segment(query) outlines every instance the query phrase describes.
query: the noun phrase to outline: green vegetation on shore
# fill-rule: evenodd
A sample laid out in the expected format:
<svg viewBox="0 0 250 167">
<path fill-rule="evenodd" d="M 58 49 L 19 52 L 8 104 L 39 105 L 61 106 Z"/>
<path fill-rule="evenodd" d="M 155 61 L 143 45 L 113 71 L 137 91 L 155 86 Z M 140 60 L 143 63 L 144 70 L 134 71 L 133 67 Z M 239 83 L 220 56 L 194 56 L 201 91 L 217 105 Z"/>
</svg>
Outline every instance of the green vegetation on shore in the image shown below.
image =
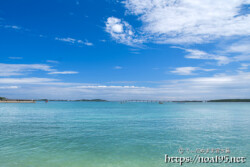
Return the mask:
<svg viewBox="0 0 250 167">
<path fill-rule="evenodd" d="M 217 100 L 210 100 L 206 102 L 250 102 L 250 99 L 221 99 Z"/>
<path fill-rule="evenodd" d="M 191 101 L 186 100 L 184 101 L 171 101 L 174 102 L 182 102 L 180 103 L 189 102 L 202 102 L 204 101 L 199 101 L 195 100 Z"/>
<path fill-rule="evenodd" d="M 4 101 L 8 99 L 4 97 L 0 97 L 0 101 Z"/>
<path fill-rule="evenodd" d="M 25 99 L 9 99 L 4 97 L 0 97 L 0 101 L 33 101 L 35 100 Z"/>
<path fill-rule="evenodd" d="M 26 100 L 22 99 L 8 99 L 4 97 L 0 97 L 0 103 L 34 103 L 37 101 L 33 100 L 28 100 L 24 99 Z"/>
</svg>

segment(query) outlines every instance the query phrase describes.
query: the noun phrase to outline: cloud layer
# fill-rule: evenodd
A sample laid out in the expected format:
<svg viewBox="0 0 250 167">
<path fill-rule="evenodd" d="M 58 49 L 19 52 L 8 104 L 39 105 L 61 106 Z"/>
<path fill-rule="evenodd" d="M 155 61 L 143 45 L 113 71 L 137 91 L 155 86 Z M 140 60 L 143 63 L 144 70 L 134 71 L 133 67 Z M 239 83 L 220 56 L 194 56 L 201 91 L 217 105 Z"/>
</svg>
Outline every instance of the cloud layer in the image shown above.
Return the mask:
<svg viewBox="0 0 250 167">
<path fill-rule="evenodd" d="M 210 71 L 214 71 L 214 69 L 206 69 L 198 67 L 181 67 L 177 68 L 173 71 L 170 72 L 180 75 L 192 75 L 196 74 L 192 72 L 199 71 L 208 71 L 206 72 Z"/>
<path fill-rule="evenodd" d="M 244 6 L 250 4 L 250 0 L 220 0 L 216 1 L 210 0 L 200 0 L 196 1 L 190 0 L 131 0 L 125 0 L 124 3 L 129 13 L 138 16 L 144 25 L 142 28 L 143 32 L 151 36 L 155 42 L 166 43 L 202 43 L 222 37 L 243 36 L 250 36 L 250 31 L 249 27 L 250 21 L 250 14 L 244 14 L 241 10 Z"/>
<path fill-rule="evenodd" d="M 37 70 L 48 71 L 52 71 L 51 67 L 47 65 L 43 64 L 8 64 L 0 63 L 0 76 L 10 76 L 19 75 L 23 75 L 23 72 L 25 72 Z"/>
<path fill-rule="evenodd" d="M 51 75 L 56 74 L 77 74 L 79 72 L 73 71 L 53 71 L 55 72 L 51 72 L 47 74 L 53 74 Z"/>
<path fill-rule="evenodd" d="M 0 78 L 0 87 L 5 88 L 0 90 L 1 94 L 8 94 L 8 97 L 23 98 L 40 98 L 63 99 L 70 99 L 93 98 L 101 98 L 111 100 L 139 99 L 176 100 L 205 99 L 232 98 L 245 98 L 249 97 L 250 87 L 249 89 L 250 77 L 250 72 L 240 72 L 233 75 L 218 74 L 210 77 L 195 77 L 187 79 L 175 80 L 168 80 L 159 82 L 159 85 L 155 87 L 146 87 L 131 85 L 105 85 L 77 83 L 69 83 L 58 81 L 60 80 L 45 78 Z"/>
<path fill-rule="evenodd" d="M 0 76 L 11 76 L 24 75 L 30 72 L 37 71 L 39 70 L 42 71 L 48 72 L 48 74 L 76 74 L 79 72 L 73 71 L 58 71 L 51 66 L 44 64 L 8 64 L 0 63 Z"/>
</svg>

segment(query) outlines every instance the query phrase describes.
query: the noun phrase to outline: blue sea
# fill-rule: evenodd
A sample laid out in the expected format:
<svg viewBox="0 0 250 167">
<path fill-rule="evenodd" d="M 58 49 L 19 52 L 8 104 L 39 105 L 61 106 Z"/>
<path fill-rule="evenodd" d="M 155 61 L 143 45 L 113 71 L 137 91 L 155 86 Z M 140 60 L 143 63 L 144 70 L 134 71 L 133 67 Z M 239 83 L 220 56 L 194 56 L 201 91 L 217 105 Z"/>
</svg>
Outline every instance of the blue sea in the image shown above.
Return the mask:
<svg viewBox="0 0 250 167">
<path fill-rule="evenodd" d="M 250 167 L 250 103 L 166 103 L 162 104 L 154 103 L 139 103 L 132 102 L 121 104 L 117 102 L 38 102 L 34 104 L 0 104 L 0 167 L 171 167 L 180 166 L 178 163 L 165 163 L 165 155 L 179 157 L 193 157 L 196 155 L 203 157 L 210 157 L 227 155 L 231 157 L 246 157 L 246 163 L 185 163 L 181 166 L 223 166 L 228 167 L 234 166 L 245 167 Z M 217 148 L 221 152 L 214 152 Z"/>
</svg>

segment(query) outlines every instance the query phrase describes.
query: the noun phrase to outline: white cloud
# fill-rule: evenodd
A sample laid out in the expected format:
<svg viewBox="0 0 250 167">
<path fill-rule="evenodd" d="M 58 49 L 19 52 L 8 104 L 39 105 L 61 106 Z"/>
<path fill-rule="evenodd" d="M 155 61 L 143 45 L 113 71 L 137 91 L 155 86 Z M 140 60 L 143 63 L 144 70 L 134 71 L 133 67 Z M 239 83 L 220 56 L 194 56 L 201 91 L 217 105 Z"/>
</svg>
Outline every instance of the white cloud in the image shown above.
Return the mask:
<svg viewBox="0 0 250 167">
<path fill-rule="evenodd" d="M 70 37 L 66 38 L 62 38 L 56 37 L 55 40 L 57 40 L 65 42 L 74 43 L 79 42 L 77 40 L 73 38 L 68 38 Z"/>
<path fill-rule="evenodd" d="M 0 76 L 10 76 L 19 75 L 23 75 L 23 72 L 25 72 L 37 70 L 48 71 L 52 71 L 51 66 L 50 66 L 43 64 L 8 64 L 0 63 Z"/>
<path fill-rule="evenodd" d="M 55 63 L 56 64 L 60 62 L 53 60 L 48 60 L 45 62 L 51 63 Z"/>
<path fill-rule="evenodd" d="M 48 73 L 49 74 L 77 74 L 79 72 L 73 71 L 55 71 Z"/>
<path fill-rule="evenodd" d="M 208 53 L 204 51 L 196 49 L 188 49 L 180 47 L 174 46 L 173 46 L 170 48 L 175 48 L 183 50 L 189 54 L 185 54 L 185 58 L 192 59 L 193 59 L 214 60 L 218 62 L 218 65 L 224 65 L 232 62 L 249 61 L 250 61 L 250 41 L 248 40 L 241 40 L 228 44 L 220 46 L 219 49 L 211 51 L 215 53 Z"/>
<path fill-rule="evenodd" d="M 218 74 L 211 77 L 201 77 L 188 79 L 184 80 L 180 80 L 179 83 L 182 83 L 189 84 L 190 87 L 195 87 L 193 86 L 200 87 L 214 88 L 227 89 L 229 85 L 229 87 L 233 87 L 236 89 L 242 89 L 246 88 L 250 89 L 248 85 L 247 84 L 250 80 L 250 73 L 246 73 L 240 72 L 240 73 L 233 75 L 227 75 L 223 74 L 219 75 Z"/>
<path fill-rule="evenodd" d="M 55 40 L 66 42 L 73 44 L 83 44 L 87 46 L 93 46 L 93 43 L 89 42 L 86 40 L 85 41 L 81 40 L 68 37 L 66 38 L 62 38 L 56 37 Z"/>
<path fill-rule="evenodd" d="M 4 25 L 4 28 L 13 29 L 18 30 L 23 29 L 19 26 L 13 25 Z"/>
<path fill-rule="evenodd" d="M 18 89 L 20 87 L 16 86 L 0 86 L 0 89 Z"/>
<path fill-rule="evenodd" d="M 233 62 L 245 61 L 249 61 L 250 59 L 250 50 L 249 45 L 250 47 L 250 41 L 248 40 L 241 40 L 232 43 L 225 46 L 220 46 L 220 49 L 213 51 L 215 53 L 207 53 L 207 52 L 196 49 L 187 49 L 180 47 L 173 46 L 172 48 L 176 48 L 184 50 L 189 54 L 185 55 L 185 58 L 194 59 L 214 60 L 218 62 L 219 65 L 224 65 Z"/>
<path fill-rule="evenodd" d="M 139 82 L 137 81 L 111 81 L 106 83 L 113 84 L 134 84 Z"/>
<path fill-rule="evenodd" d="M 0 78 L 0 84 L 45 84 L 58 81 L 57 79 L 46 78 L 42 78 L 33 77 L 29 78 Z"/>
<path fill-rule="evenodd" d="M 250 53 L 250 42 L 247 42 L 243 43 L 237 43 L 233 44 L 230 46 L 229 46 L 227 51 L 229 52 L 240 53 Z"/>
<path fill-rule="evenodd" d="M 86 41 L 83 43 L 88 46 L 93 46 L 93 43 Z"/>
<path fill-rule="evenodd" d="M 223 56 L 211 54 L 206 53 L 206 52 L 194 49 L 185 49 L 186 52 L 189 52 L 189 54 L 185 56 L 185 58 L 194 59 L 201 59 L 214 60 L 218 61 L 219 66 L 220 65 L 225 64 L 227 64 L 233 60 L 230 60 L 227 56 Z"/>
<path fill-rule="evenodd" d="M 187 79 L 177 80 L 170 80 L 159 82 L 159 85 L 154 87 L 144 87 L 132 85 L 123 86 L 121 85 L 108 85 L 78 84 L 64 83 L 58 82 L 58 80 L 46 78 L 0 78 L 0 84 L 11 84 L 15 86 L 23 85 L 17 89 L 0 89 L 0 94 L 4 95 L 6 93 L 8 94 L 7 98 L 46 98 L 59 99 L 63 97 L 65 99 L 84 99 L 82 98 L 90 99 L 99 98 L 111 100 L 138 99 L 148 99 L 181 100 L 204 99 L 233 98 L 249 98 L 250 90 L 249 86 L 250 80 L 250 72 L 240 72 L 240 73 L 229 75 L 219 74 L 209 77 L 195 77 Z"/>
<path fill-rule="evenodd" d="M 250 4 L 250 2 L 245 0 L 220 0 L 216 1 L 210 0 L 170 0 L 125 0 L 124 2 L 128 12 L 139 17 L 144 25 L 142 28 L 143 32 L 151 36 L 155 42 L 168 43 L 202 43 L 222 37 L 241 36 L 250 36 L 250 31 L 249 27 L 250 21 L 250 15 L 242 13 L 241 10 L 242 5 Z"/>
<path fill-rule="evenodd" d="M 113 26 L 112 24 L 112 31 L 116 33 L 123 33 L 123 25 L 119 23 L 117 24 L 116 22 Z"/>
<path fill-rule="evenodd" d="M 131 89 L 142 88 L 146 88 L 144 87 L 130 86 L 113 86 L 99 85 L 86 85 L 82 86 L 78 86 L 74 88 L 87 89 L 101 89 L 105 88 L 114 89 Z"/>
<path fill-rule="evenodd" d="M 118 69 L 123 69 L 123 67 L 119 66 L 115 66 L 114 69 L 120 70 Z"/>
<path fill-rule="evenodd" d="M 242 63 L 240 68 L 238 69 L 243 70 L 249 69 L 248 68 L 250 65 L 250 64 Z"/>
<path fill-rule="evenodd" d="M 214 69 L 206 69 L 198 67 L 181 67 L 177 68 L 173 71 L 170 72 L 180 75 L 193 75 L 196 74 L 192 72 L 197 71 L 214 71 Z"/>
<path fill-rule="evenodd" d="M 0 76 L 12 76 L 23 75 L 27 73 L 28 72 L 36 71 L 39 70 L 49 72 L 48 74 L 76 74 L 79 72 L 73 71 L 56 71 L 58 70 L 51 68 L 53 67 L 45 64 L 8 64 L 0 63 Z M 53 61 L 51 61 L 54 63 L 57 63 Z"/>
<path fill-rule="evenodd" d="M 214 54 L 210 54 L 206 52 L 200 50 L 194 49 L 187 49 L 179 47 L 174 47 L 176 46 L 172 47 L 173 48 L 181 49 L 186 51 L 189 54 L 185 55 L 185 58 L 192 59 L 198 59 L 209 60 L 213 60 L 217 61 L 219 65 L 227 64 L 235 60 L 232 58 L 230 58 L 226 56 L 218 55 Z"/>
<path fill-rule="evenodd" d="M 121 43 L 132 46 L 137 45 L 141 43 L 142 43 L 142 39 L 138 39 L 136 35 L 135 36 L 134 31 L 132 27 L 132 26 L 125 21 L 122 21 L 121 19 L 113 17 L 109 17 L 106 22 L 106 31 L 111 35 L 113 39 L 120 43 Z"/>
<path fill-rule="evenodd" d="M 240 73 L 231 75 L 219 74 L 209 77 L 199 77 L 186 79 L 178 80 L 167 81 L 165 85 L 162 85 L 162 92 L 165 92 L 166 96 L 168 94 L 172 95 L 178 99 L 205 99 L 228 98 L 249 98 L 250 90 L 249 84 L 250 82 L 250 73 L 249 73 L 240 72 Z"/>
<path fill-rule="evenodd" d="M 193 75 L 193 71 L 196 71 L 197 69 L 197 67 L 181 67 L 177 68 L 173 71 L 170 72 L 180 75 Z"/>
<path fill-rule="evenodd" d="M 102 42 L 106 42 L 106 40 L 102 39 L 103 40 L 99 40 Z"/>
<path fill-rule="evenodd" d="M 232 54 L 237 55 L 233 57 L 235 61 L 249 61 L 250 59 L 250 41 L 249 39 L 245 40 L 247 39 L 241 39 L 241 40 L 234 42 L 231 44 L 225 47 L 226 48 L 222 51 L 227 54 Z"/>
</svg>

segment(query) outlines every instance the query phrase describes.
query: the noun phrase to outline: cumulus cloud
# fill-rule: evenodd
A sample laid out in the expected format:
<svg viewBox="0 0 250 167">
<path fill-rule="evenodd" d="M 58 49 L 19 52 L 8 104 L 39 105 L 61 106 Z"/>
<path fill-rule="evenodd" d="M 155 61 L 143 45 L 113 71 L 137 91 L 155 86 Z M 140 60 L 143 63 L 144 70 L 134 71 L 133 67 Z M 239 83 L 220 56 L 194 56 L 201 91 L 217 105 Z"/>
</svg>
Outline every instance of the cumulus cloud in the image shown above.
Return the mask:
<svg viewBox="0 0 250 167">
<path fill-rule="evenodd" d="M 131 25 L 125 21 L 122 21 L 121 19 L 114 17 L 109 17 L 106 22 L 106 32 L 108 32 L 114 40 L 118 41 L 117 42 L 132 46 L 137 45 L 141 43 L 142 43 L 142 39 L 138 39 L 138 38 L 134 33 L 134 31 Z"/>
<path fill-rule="evenodd" d="M 193 75 L 196 74 L 192 72 L 197 71 L 214 71 L 214 69 L 206 69 L 198 67 L 179 67 L 177 68 L 173 71 L 170 72 L 180 75 Z"/>
<path fill-rule="evenodd" d="M 250 31 L 249 27 L 250 21 L 250 15 L 241 11 L 241 8 L 250 4 L 250 2 L 245 0 L 230 0 L 232 1 L 222 0 L 217 1 L 209 0 L 200 0 L 196 1 L 190 0 L 141 0 L 125 0 L 124 3 L 129 13 L 138 16 L 144 25 L 142 28 L 144 32 L 152 36 L 152 37 L 156 42 L 165 43 L 201 43 L 208 42 L 211 40 L 223 37 L 240 36 L 250 36 Z"/>
</svg>

